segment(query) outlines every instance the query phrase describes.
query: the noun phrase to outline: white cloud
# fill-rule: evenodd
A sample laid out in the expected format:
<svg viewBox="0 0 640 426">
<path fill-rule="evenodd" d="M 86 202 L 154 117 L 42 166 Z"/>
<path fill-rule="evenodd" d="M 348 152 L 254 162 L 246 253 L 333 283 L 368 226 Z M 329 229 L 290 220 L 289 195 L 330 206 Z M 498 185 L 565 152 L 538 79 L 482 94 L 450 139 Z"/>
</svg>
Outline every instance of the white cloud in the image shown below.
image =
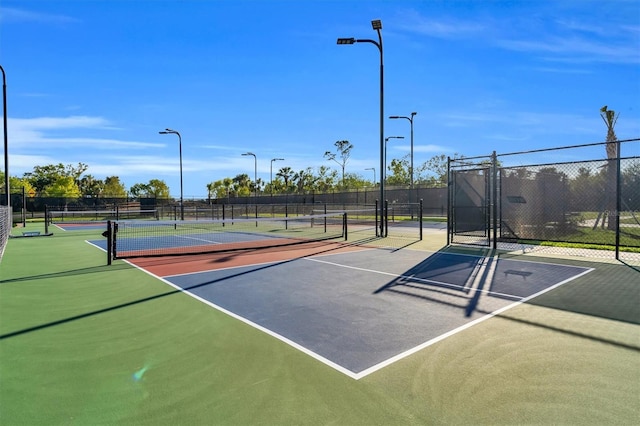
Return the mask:
<svg viewBox="0 0 640 426">
<path fill-rule="evenodd" d="M 0 22 L 4 23 L 15 22 L 26 22 L 49 23 L 58 24 L 75 23 L 80 21 L 73 17 L 65 15 L 40 13 L 22 9 L 6 7 L 0 7 Z"/>
<path fill-rule="evenodd" d="M 13 118 L 9 118 L 8 122 L 9 138 L 11 147 L 20 149 L 47 146 L 89 146 L 100 149 L 119 149 L 125 147 L 135 149 L 164 147 L 166 144 L 121 140 L 106 138 L 82 137 L 51 137 L 47 131 L 65 130 L 70 131 L 80 129 L 87 131 L 94 130 L 113 130 L 117 128 L 110 126 L 109 121 L 101 117 L 79 116 L 63 117 Z"/>
<path fill-rule="evenodd" d="M 637 45 L 628 44 L 623 41 L 593 41 L 575 36 L 558 36 L 550 37 L 545 40 L 538 39 L 534 40 L 500 40 L 497 45 L 509 50 L 525 52 L 535 52 L 547 55 L 543 59 L 567 62 L 583 63 L 590 62 L 627 63 L 640 63 L 640 55 Z"/>
<path fill-rule="evenodd" d="M 478 22 L 471 22 L 452 18 L 444 19 L 431 19 L 426 17 L 414 10 L 404 11 L 401 19 L 397 22 L 397 26 L 402 29 L 407 31 L 429 36 L 446 39 L 453 38 L 458 38 L 468 36 L 473 36 L 485 30 L 486 25 Z"/>
</svg>

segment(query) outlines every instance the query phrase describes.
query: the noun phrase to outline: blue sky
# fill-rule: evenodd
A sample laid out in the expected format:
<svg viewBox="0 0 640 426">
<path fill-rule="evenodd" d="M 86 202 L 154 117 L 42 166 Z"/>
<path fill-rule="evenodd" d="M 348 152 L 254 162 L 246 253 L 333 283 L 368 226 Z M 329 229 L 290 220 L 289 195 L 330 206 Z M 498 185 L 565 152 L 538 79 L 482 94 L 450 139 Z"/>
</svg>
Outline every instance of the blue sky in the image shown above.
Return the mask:
<svg viewBox="0 0 640 426">
<path fill-rule="evenodd" d="M 615 130 L 619 139 L 640 137 L 640 4 L 639 0 L 421 1 L 201 1 L 1 0 L 0 5 L 0 62 L 7 74 L 9 130 L 9 172 L 19 177 L 37 165 L 86 163 L 87 173 L 99 178 L 117 175 L 127 187 L 156 178 L 166 181 L 173 196 L 179 196 L 179 161 L 177 136 L 157 134 L 167 126 L 182 134 L 184 198 L 206 197 L 206 183 L 245 172 L 253 179 L 254 160 L 241 154 L 250 150 L 257 155 L 258 177 L 268 182 L 272 157 L 286 159 L 273 163 L 274 172 L 286 165 L 295 171 L 322 166 L 340 167 L 322 156 L 338 140 L 348 140 L 355 146 L 345 171 L 373 179 L 367 168 L 379 168 L 379 52 L 373 44 L 336 45 L 337 37 L 378 38 L 370 20 L 382 19 L 385 80 L 385 116 L 418 113 L 414 120 L 414 162 L 416 166 L 438 154 L 471 156 L 604 141 L 607 131 L 598 113 L 603 104 L 621 113 Z M 409 121 L 386 119 L 385 136 L 406 136 L 388 143 L 388 159 L 401 158 L 410 152 Z"/>
</svg>

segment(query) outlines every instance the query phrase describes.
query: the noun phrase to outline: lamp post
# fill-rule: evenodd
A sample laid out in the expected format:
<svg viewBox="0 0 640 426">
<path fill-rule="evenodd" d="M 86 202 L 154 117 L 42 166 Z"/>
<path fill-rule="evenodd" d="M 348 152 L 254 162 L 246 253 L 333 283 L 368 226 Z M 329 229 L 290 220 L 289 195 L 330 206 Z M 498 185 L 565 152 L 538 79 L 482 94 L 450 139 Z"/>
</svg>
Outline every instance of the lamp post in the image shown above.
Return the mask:
<svg viewBox="0 0 640 426">
<path fill-rule="evenodd" d="M 254 196 L 256 199 L 256 203 L 257 201 L 257 155 L 251 152 L 240 154 L 243 156 L 253 156 L 254 158 Z"/>
<path fill-rule="evenodd" d="M 181 220 L 184 221 L 184 214 L 183 191 L 183 184 L 182 153 L 182 149 L 181 136 L 179 132 L 168 128 L 166 128 L 165 131 L 160 131 L 159 134 L 177 134 L 179 141 L 179 150 L 180 172 L 180 212 Z"/>
<path fill-rule="evenodd" d="M 414 116 L 417 115 L 417 112 L 411 112 L 410 117 L 406 116 L 390 116 L 389 119 L 407 119 L 410 123 L 410 138 L 411 142 L 410 155 L 410 188 L 413 189 L 414 185 L 414 153 L 413 120 Z"/>
<path fill-rule="evenodd" d="M 380 78 L 380 133 L 379 137 L 380 151 L 380 167 L 381 171 L 380 184 L 380 215 L 381 219 L 379 229 L 379 236 L 383 238 L 384 234 L 384 206 L 385 202 L 384 197 L 385 193 L 384 188 L 384 177 L 385 173 L 384 156 L 384 99 L 383 44 L 381 31 L 382 27 L 381 20 L 371 20 L 373 30 L 377 31 L 378 41 L 370 39 L 340 38 L 337 39 L 337 44 L 342 45 L 350 45 L 356 43 L 361 43 L 365 42 L 374 44 L 378 49 L 380 54 L 380 68 L 379 72 Z"/>
<path fill-rule="evenodd" d="M 364 170 L 372 170 L 373 172 L 373 181 L 375 187 L 376 179 L 376 175 L 375 168 L 367 168 Z"/>
<path fill-rule="evenodd" d="M 273 162 L 278 161 L 284 161 L 284 159 L 282 158 L 274 158 L 270 160 L 270 187 L 271 197 L 273 194 L 272 178 Z"/>
<path fill-rule="evenodd" d="M 3 84 L 3 113 L 4 147 L 4 164 L 5 180 L 6 202 L 7 207 L 11 214 L 10 203 L 10 180 L 9 176 L 8 153 L 8 128 L 7 124 L 8 120 L 7 109 L 7 100 L 6 79 L 6 75 L 4 70 L 2 66 L 0 66 L 0 71 L 2 72 Z M 12 214 L 10 219 L 13 220 Z"/>
<path fill-rule="evenodd" d="M 386 169 L 387 159 L 387 143 L 389 139 L 404 139 L 404 136 L 390 136 L 385 138 L 385 144 L 384 159 L 385 167 Z"/>
</svg>

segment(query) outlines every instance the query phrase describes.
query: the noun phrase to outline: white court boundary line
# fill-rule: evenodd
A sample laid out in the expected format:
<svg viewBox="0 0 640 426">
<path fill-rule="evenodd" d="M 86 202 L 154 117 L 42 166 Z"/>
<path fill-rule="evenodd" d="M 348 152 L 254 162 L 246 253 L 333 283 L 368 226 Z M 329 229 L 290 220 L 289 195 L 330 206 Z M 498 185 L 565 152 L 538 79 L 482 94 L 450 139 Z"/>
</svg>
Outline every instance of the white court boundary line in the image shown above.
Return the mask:
<svg viewBox="0 0 640 426">
<path fill-rule="evenodd" d="M 125 262 L 147 274 L 161 281 L 177 290 L 211 307 L 236 319 L 269 335 L 306 354 L 334 369 L 356 380 L 360 378 L 357 374 L 299 344 L 281 335 L 250 320 L 198 296 L 183 288 L 174 284 L 169 281 L 126 260 Z"/>
<path fill-rule="evenodd" d="M 587 268 L 581 273 L 573 276 L 541 291 L 521 299 L 479 318 L 447 332 L 368 368 L 358 374 L 322 356 L 290 339 L 203 298 L 135 264 L 123 259 L 124 262 L 161 281 L 179 291 L 258 330 L 263 332 L 298 350 L 343 374 L 355 380 L 359 380 L 377 371 L 403 359 L 428 347 L 496 316 L 573 280 L 592 272 L 596 268 Z M 397 277 L 404 277 L 401 275 L 349 266 L 307 257 L 301 257 L 300 260 L 306 260 L 334 265 L 339 267 L 358 270 Z M 499 295 L 500 293 L 481 290 L 482 293 Z M 422 280 L 426 282 L 441 283 L 431 280 Z M 223 269 L 230 269 L 241 268 L 239 266 Z M 279 262 L 266 262 L 262 264 L 270 264 Z M 446 283 L 442 283 L 450 286 L 461 287 Z M 410 276 L 403 276 L 407 278 L 418 279 Z M 570 265 L 559 265 L 561 266 L 574 267 Z M 531 262 L 543 264 L 545 262 Z M 256 265 L 243 265 L 247 267 Z M 191 275 L 188 273 L 180 275 Z M 496 254 L 492 259 L 496 259 Z M 492 263 L 497 264 L 497 260 Z M 505 295 L 510 297 L 514 295 Z"/>
</svg>

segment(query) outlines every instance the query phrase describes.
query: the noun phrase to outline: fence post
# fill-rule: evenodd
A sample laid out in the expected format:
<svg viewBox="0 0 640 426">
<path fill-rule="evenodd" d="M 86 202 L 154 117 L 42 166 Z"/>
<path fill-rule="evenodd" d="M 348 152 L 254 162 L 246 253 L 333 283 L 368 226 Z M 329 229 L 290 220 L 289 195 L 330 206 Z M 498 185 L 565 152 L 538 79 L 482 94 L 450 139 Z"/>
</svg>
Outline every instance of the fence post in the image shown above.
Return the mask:
<svg viewBox="0 0 640 426">
<path fill-rule="evenodd" d="M 452 186 L 451 159 L 450 157 L 447 157 L 447 191 L 448 195 L 447 200 L 447 236 L 446 245 L 449 246 L 451 242 L 450 237 L 450 233 L 452 225 L 452 217 L 451 206 L 453 201 Z"/>
<path fill-rule="evenodd" d="M 497 155 L 495 149 L 492 154 L 492 195 L 491 193 L 492 211 L 493 245 L 493 250 L 497 249 L 497 235 L 498 231 L 497 222 L 497 208 L 499 201 L 497 197 L 498 196 L 497 187 Z"/>
<path fill-rule="evenodd" d="M 619 261 L 620 241 L 620 214 L 622 206 L 621 205 L 621 196 L 622 198 L 621 189 L 621 146 L 619 141 L 616 144 L 616 210 L 616 221 L 615 225 L 616 229 L 615 240 L 615 259 Z"/>
</svg>

